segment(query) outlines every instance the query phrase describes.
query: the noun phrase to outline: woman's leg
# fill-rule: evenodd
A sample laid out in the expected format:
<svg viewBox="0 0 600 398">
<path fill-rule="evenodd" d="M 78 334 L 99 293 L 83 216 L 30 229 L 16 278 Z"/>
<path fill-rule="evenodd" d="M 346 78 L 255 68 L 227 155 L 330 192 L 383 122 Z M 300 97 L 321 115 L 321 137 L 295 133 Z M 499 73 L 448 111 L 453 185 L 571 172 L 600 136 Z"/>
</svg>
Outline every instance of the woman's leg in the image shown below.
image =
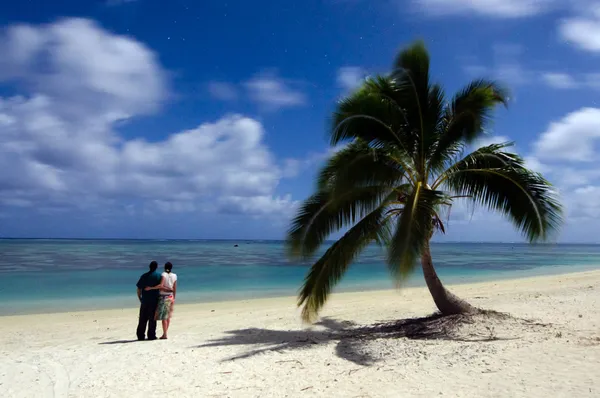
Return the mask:
<svg viewBox="0 0 600 398">
<path fill-rule="evenodd" d="M 167 320 L 162 320 L 162 327 L 163 333 L 161 337 L 161 339 L 166 339 L 167 337 L 167 333 L 169 325 L 169 321 Z"/>
<path fill-rule="evenodd" d="M 162 334 L 161 339 L 167 339 L 167 335 L 170 324 L 170 319 L 172 314 L 173 308 L 174 303 L 170 300 L 165 299 L 166 313 L 166 319 L 162 320 L 163 336 Z"/>
<path fill-rule="evenodd" d="M 163 325 L 163 333 L 166 339 L 167 333 L 167 332 L 170 326 L 170 322 L 173 310 L 174 304 L 174 302 L 170 300 L 169 299 L 168 308 L 168 314 L 167 319 Z"/>
<path fill-rule="evenodd" d="M 165 305 L 165 301 L 163 297 L 159 298 L 159 303 L 157 309 L 157 314 L 156 318 L 157 320 L 161 320 L 163 333 L 160 339 L 165 339 L 166 337 L 166 331 L 167 327 L 165 321 L 166 318 L 164 313 Z"/>
</svg>

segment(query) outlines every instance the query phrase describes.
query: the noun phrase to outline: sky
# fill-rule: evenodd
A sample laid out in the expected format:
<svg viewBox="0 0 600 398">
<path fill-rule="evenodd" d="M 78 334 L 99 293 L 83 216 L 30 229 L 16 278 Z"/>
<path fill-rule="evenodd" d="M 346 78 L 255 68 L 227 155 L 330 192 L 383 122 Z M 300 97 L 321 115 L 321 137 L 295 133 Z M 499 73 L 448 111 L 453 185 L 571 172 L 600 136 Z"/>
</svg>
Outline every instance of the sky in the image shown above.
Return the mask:
<svg viewBox="0 0 600 398">
<path fill-rule="evenodd" d="M 432 56 L 432 75 L 451 94 L 476 77 L 497 79 L 512 89 L 509 107 L 497 111 L 494 123 L 480 143 L 511 141 L 530 167 L 544 174 L 558 189 L 566 210 L 566 222 L 557 239 L 562 242 L 598 242 L 600 211 L 600 0 L 269 0 L 257 1 L 127 0 L 27 0 L 0 3 L 0 237 L 247 239 L 282 239 L 296 208 L 313 190 L 315 173 L 332 152 L 327 140 L 327 126 L 337 101 L 370 75 L 389 72 L 395 53 L 418 38 L 424 40 Z M 499 215 L 458 202 L 451 210 L 446 235 L 435 239 L 455 241 L 521 241 L 520 235 Z"/>
</svg>

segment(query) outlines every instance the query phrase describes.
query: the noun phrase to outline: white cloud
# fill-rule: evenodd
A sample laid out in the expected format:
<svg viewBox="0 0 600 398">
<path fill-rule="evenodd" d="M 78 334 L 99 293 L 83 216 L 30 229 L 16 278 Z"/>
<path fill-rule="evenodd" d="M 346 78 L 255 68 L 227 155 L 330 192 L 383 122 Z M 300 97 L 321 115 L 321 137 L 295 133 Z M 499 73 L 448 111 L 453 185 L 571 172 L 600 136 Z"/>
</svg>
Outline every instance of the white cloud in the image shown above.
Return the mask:
<svg viewBox="0 0 600 398">
<path fill-rule="evenodd" d="M 211 96 L 218 100 L 227 101 L 233 101 L 238 99 L 239 94 L 237 89 L 235 85 L 227 82 L 212 81 L 208 83 L 208 90 Z"/>
<path fill-rule="evenodd" d="M 559 166 L 557 165 L 553 168 L 549 168 L 548 172 L 552 174 L 557 183 L 561 188 L 570 190 L 574 187 L 579 187 L 586 186 L 590 184 L 597 183 L 600 176 L 600 170 L 592 168 L 577 168 L 562 164 Z"/>
<path fill-rule="evenodd" d="M 595 4 L 590 7 L 583 13 L 579 16 L 564 19 L 560 22 L 558 27 L 559 35 L 563 40 L 574 45 L 582 50 L 595 53 L 600 51 L 600 4 Z"/>
<path fill-rule="evenodd" d="M 524 52 L 522 46 L 511 44 L 498 44 L 493 46 L 494 60 L 494 73 L 497 78 L 506 83 L 509 83 L 513 85 L 525 84 L 531 81 L 531 72 L 525 69 L 522 65 L 519 59 Z"/>
<path fill-rule="evenodd" d="M 563 90 L 570 89 L 600 89 L 600 73 L 594 73 L 570 74 L 565 72 L 545 71 L 540 71 L 524 67 L 520 59 L 525 50 L 520 45 L 502 44 L 497 44 L 492 47 L 493 53 L 492 60 L 486 65 L 475 57 L 468 57 L 463 59 L 464 64 L 463 69 L 466 74 L 471 78 L 479 78 L 484 77 L 496 79 L 503 83 L 513 86 L 521 86 L 540 82 L 550 87 Z"/>
<path fill-rule="evenodd" d="M 530 155 L 524 157 L 525 165 L 528 169 L 532 170 L 539 173 L 545 173 L 550 171 L 552 169 L 548 167 L 548 166 L 544 164 L 538 159 L 534 156 Z"/>
<path fill-rule="evenodd" d="M 84 207 L 117 203 L 171 212 L 225 210 L 227 204 L 240 209 L 240 202 L 259 203 L 267 214 L 287 217 L 295 205 L 289 197 L 276 197 L 274 193 L 282 172 L 263 140 L 265 132 L 260 122 L 240 115 L 231 115 L 152 142 L 142 139 L 126 139 L 118 134 L 116 127 L 121 121 L 156 110 L 168 95 L 165 75 L 154 54 L 142 44 L 130 38 L 111 34 L 89 20 L 67 19 L 51 24 L 38 26 L 24 25 L 8 28 L 1 41 L 0 82 L 19 84 L 28 95 L 0 98 L 0 201 L 4 206 L 47 205 Z M 251 205 L 243 205 L 242 210 L 255 211 Z"/>
<path fill-rule="evenodd" d="M 543 82 L 545 82 L 548 86 L 559 89 L 570 89 L 578 87 L 578 83 L 571 75 L 564 73 L 551 72 L 543 73 L 541 77 Z"/>
<path fill-rule="evenodd" d="M 474 147 L 477 148 L 494 144 L 500 144 L 509 142 L 513 141 L 508 137 L 506 136 L 493 136 L 488 135 L 480 138 L 474 142 Z"/>
<path fill-rule="evenodd" d="M 340 87 L 346 91 L 351 91 L 359 87 L 365 79 L 366 73 L 364 69 L 360 67 L 352 66 L 346 66 L 338 69 L 336 79 L 337 83 Z"/>
<path fill-rule="evenodd" d="M 596 149 L 595 142 L 600 140 L 600 133 L 595 134 L 600 128 L 593 128 L 596 123 L 600 124 L 600 109 L 584 108 L 563 117 L 558 121 L 550 124 L 547 130 L 538 136 L 538 140 L 532 144 L 532 151 L 524 156 L 526 167 L 542 174 L 558 189 L 561 201 L 565 207 L 567 219 L 567 224 L 585 219 L 600 218 L 600 170 L 595 167 L 596 163 L 584 162 L 582 160 L 600 159 L 600 153 Z M 452 207 L 451 224 L 459 224 L 484 221 L 488 224 L 502 225 L 499 214 L 492 216 L 483 209 L 470 207 L 468 202 L 458 202 Z M 512 141 L 508 136 L 490 136 L 477 141 L 474 146 L 503 142 Z M 510 151 L 517 153 L 522 152 L 513 146 Z"/>
<path fill-rule="evenodd" d="M 284 177 L 291 178 L 297 176 L 307 165 L 309 163 L 305 160 L 290 158 L 284 160 L 283 164 L 283 168 L 282 172 Z"/>
<path fill-rule="evenodd" d="M 318 167 L 326 161 L 337 152 L 345 147 L 347 143 L 339 144 L 333 147 L 328 147 L 321 151 L 315 151 L 308 153 L 305 157 L 297 159 L 295 158 L 285 159 L 283 165 L 283 176 L 289 178 L 294 177 L 306 170 L 314 167 Z"/>
<path fill-rule="evenodd" d="M 75 116 L 82 111 L 92 109 L 98 114 L 103 114 L 109 122 L 135 114 L 151 112 L 157 108 L 167 93 L 164 77 L 155 54 L 139 43 L 126 37 L 109 34 L 98 27 L 94 22 L 83 19 L 65 19 L 53 24 L 36 27 L 28 25 L 13 26 L 6 31 L 0 43 L 0 53 L 4 54 L 0 62 L 0 81 L 7 80 L 18 81 L 32 91 L 59 100 L 63 106 L 59 113 Z"/>
<path fill-rule="evenodd" d="M 158 142 L 147 142 L 143 140 L 132 140 L 125 143 L 120 152 L 120 166 L 125 173 L 117 177 L 117 189 L 129 191 L 138 195 L 144 194 L 153 197 L 161 197 L 175 199 L 182 197 L 189 198 L 203 196 L 210 192 L 215 192 L 222 195 L 259 196 L 272 192 L 279 179 L 279 173 L 271 154 L 262 142 L 264 133 L 262 124 L 252 119 L 234 115 L 220 119 L 214 123 L 205 123 L 194 129 L 171 135 L 166 140 Z M 155 192 L 157 186 L 161 187 L 161 192 Z"/>
<path fill-rule="evenodd" d="M 527 164 L 535 170 L 541 172 L 559 188 L 562 200 L 567 212 L 568 222 L 600 218 L 600 171 L 597 167 L 600 153 L 597 146 L 600 141 L 600 108 L 582 108 L 566 115 L 561 119 L 550 124 L 546 131 L 540 135 L 532 147 L 533 151 L 531 155 L 526 158 Z"/>
<path fill-rule="evenodd" d="M 307 100 L 305 94 L 298 88 L 299 82 L 279 77 L 274 71 L 265 71 L 256 75 L 239 85 L 230 82 L 216 81 L 212 81 L 208 83 L 207 88 L 210 95 L 214 98 L 223 101 L 234 101 L 241 97 L 242 92 L 246 98 L 255 103 L 260 107 L 272 111 L 287 108 L 295 107 L 304 105 Z"/>
<path fill-rule="evenodd" d="M 588 185 L 574 189 L 569 195 L 567 205 L 568 212 L 571 219 L 596 219 L 600 218 L 600 186 Z"/>
<path fill-rule="evenodd" d="M 595 90 L 600 90 L 600 73 L 589 73 L 584 75 L 584 81 L 583 86 L 590 88 L 597 89 Z"/>
<path fill-rule="evenodd" d="M 221 198 L 218 204 L 221 211 L 231 214 L 246 214 L 258 216 L 267 216 L 275 214 L 290 214 L 297 206 L 300 203 L 292 200 L 291 195 L 286 195 L 282 197 L 262 196 L 255 196 L 251 198 L 235 196 L 225 197 Z"/>
<path fill-rule="evenodd" d="M 192 212 L 198 210 L 196 204 L 190 201 L 177 201 L 155 200 L 150 200 L 146 205 L 143 210 L 145 212 L 150 214 L 155 212 L 157 210 L 164 213 L 183 213 Z M 135 208 L 131 206 L 126 208 L 131 212 L 135 212 Z"/>
<path fill-rule="evenodd" d="M 567 74 L 565 73 L 547 72 L 541 74 L 541 78 L 544 83 L 553 88 L 566 90 L 567 89 L 587 89 L 600 90 L 600 73 L 586 73 L 574 75 Z"/>
<path fill-rule="evenodd" d="M 305 104 L 307 100 L 303 92 L 292 87 L 293 82 L 281 78 L 272 72 L 265 72 L 255 76 L 243 84 L 244 85 L 251 99 L 267 109 L 274 110 L 282 108 L 300 106 Z"/>
<path fill-rule="evenodd" d="M 557 2 L 554 0 L 413 0 L 416 5 L 426 12 L 433 15 L 475 14 L 501 18 L 517 18 L 530 16 L 544 12 L 551 8 Z"/>
<path fill-rule="evenodd" d="M 600 109 L 596 108 L 583 108 L 567 115 L 559 121 L 551 123 L 547 130 L 542 134 L 534 145 L 535 156 L 542 160 L 544 159 L 583 162 L 588 162 L 598 160 L 598 158 L 595 150 L 595 146 L 600 138 Z"/>
</svg>

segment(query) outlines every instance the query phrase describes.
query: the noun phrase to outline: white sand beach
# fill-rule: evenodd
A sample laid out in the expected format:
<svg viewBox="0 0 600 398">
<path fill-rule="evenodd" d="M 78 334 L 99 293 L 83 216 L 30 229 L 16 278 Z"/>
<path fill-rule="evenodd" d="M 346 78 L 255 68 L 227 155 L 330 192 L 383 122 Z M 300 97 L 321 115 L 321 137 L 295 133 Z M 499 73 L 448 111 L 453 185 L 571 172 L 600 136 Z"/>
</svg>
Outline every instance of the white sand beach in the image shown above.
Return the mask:
<svg viewBox="0 0 600 398">
<path fill-rule="evenodd" d="M 322 322 L 309 330 L 301 324 L 294 298 L 284 298 L 177 306 L 168 341 L 133 342 L 138 312 L 134 309 L 0 317 L 0 397 L 300 397 L 319 396 L 354 397 L 599 397 L 600 391 L 600 271 L 456 286 L 451 289 L 480 307 L 510 313 L 514 318 L 480 317 L 455 329 L 440 330 L 438 321 L 356 330 L 360 326 L 426 316 L 435 310 L 426 289 L 334 294 L 322 315 Z"/>
</svg>

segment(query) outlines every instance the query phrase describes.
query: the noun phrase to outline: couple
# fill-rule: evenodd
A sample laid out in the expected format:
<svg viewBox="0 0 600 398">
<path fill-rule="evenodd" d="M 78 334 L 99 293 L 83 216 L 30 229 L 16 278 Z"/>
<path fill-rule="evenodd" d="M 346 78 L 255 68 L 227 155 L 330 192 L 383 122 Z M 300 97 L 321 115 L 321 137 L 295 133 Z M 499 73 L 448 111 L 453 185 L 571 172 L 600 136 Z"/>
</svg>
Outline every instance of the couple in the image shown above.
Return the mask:
<svg viewBox="0 0 600 398">
<path fill-rule="evenodd" d="M 164 271 L 161 275 L 157 270 L 159 264 L 155 261 L 152 261 L 149 266 L 150 270 L 142 275 L 137 283 L 137 296 L 141 303 L 137 331 L 137 336 L 138 340 L 145 340 L 146 325 L 148 325 L 147 340 L 156 340 L 156 329 L 158 320 L 162 321 L 163 334 L 159 339 L 167 339 L 167 332 L 170 325 L 170 320 L 173 310 L 177 288 L 177 275 L 172 272 L 173 265 L 169 262 L 165 263 L 164 267 Z"/>
</svg>

